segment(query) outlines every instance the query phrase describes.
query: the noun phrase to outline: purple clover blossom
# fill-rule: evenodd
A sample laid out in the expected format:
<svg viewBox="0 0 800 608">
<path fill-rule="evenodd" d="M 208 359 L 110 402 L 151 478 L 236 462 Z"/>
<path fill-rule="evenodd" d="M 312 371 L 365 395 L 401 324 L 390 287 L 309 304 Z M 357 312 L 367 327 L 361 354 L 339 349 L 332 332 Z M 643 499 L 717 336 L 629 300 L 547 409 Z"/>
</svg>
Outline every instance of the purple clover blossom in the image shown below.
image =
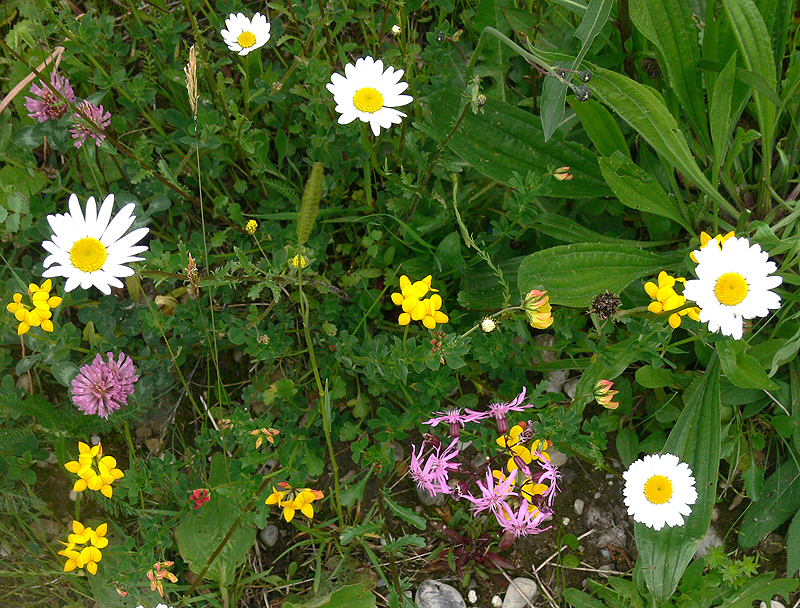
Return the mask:
<svg viewBox="0 0 800 608">
<path fill-rule="evenodd" d="M 424 445 L 420 447 L 420 453 L 416 453 L 416 446 L 412 447 L 412 456 L 409 470 L 412 477 L 420 487 L 432 495 L 439 493 L 450 494 L 451 490 L 447 482 L 450 472 L 458 471 L 460 467 L 459 463 L 450 462 L 459 455 L 459 450 L 455 447 L 457 443 L 457 438 L 441 454 L 441 446 L 435 448 L 426 460 L 423 466 L 422 457 L 424 450 Z"/>
<path fill-rule="evenodd" d="M 67 78 L 51 72 L 50 77 L 51 84 L 63 97 L 59 96 L 42 81 L 31 84 L 30 93 L 36 97 L 25 97 L 24 105 L 29 111 L 28 115 L 42 123 L 52 120 L 58 120 L 68 112 L 68 105 L 65 100 L 71 103 L 78 103 L 75 94 Z"/>
<path fill-rule="evenodd" d="M 106 127 L 110 125 L 111 120 L 111 116 L 110 112 L 104 112 L 103 105 L 95 105 L 87 100 L 83 100 L 78 108 L 88 117 L 88 121 L 77 113 L 72 116 L 73 123 L 70 128 L 70 132 L 75 140 L 74 144 L 76 148 L 80 148 L 90 136 L 98 146 L 107 138 L 103 132 Z"/>
<path fill-rule="evenodd" d="M 496 484 L 492 469 L 487 468 L 486 475 L 486 485 L 479 481 L 476 483 L 481 491 L 481 498 L 476 498 L 467 493 L 463 497 L 473 503 L 473 508 L 476 513 L 489 509 L 496 515 L 502 513 L 507 506 L 506 499 L 512 496 L 517 496 L 517 492 L 513 489 L 518 471 L 514 470 L 507 476 Z"/>
<path fill-rule="evenodd" d="M 86 415 L 94 414 L 107 419 L 109 414 L 126 405 L 128 396 L 134 392 L 134 384 L 139 378 L 133 365 L 132 360 L 123 353 L 119 355 L 118 360 L 114 361 L 113 354 L 108 352 L 108 362 L 104 361 L 102 355 L 98 353 L 93 362 L 82 367 L 78 375 L 72 382 L 72 395 L 74 404 Z"/>
<path fill-rule="evenodd" d="M 488 411 L 478 412 L 467 410 L 473 417 L 472 421 L 477 421 L 489 417 L 494 418 L 497 423 L 499 434 L 504 435 L 508 433 L 508 423 L 506 418 L 506 414 L 511 411 L 516 411 L 520 412 L 533 405 L 533 404 L 520 405 L 526 396 L 527 388 L 524 387 L 522 391 L 516 398 L 509 402 L 498 402 L 490 404 Z"/>
<path fill-rule="evenodd" d="M 504 505 L 502 515 L 496 515 L 497 520 L 500 524 L 504 531 L 516 537 L 531 535 L 535 535 L 550 529 L 552 526 L 545 528 L 538 527 L 549 514 L 540 509 L 536 509 L 533 513 L 529 509 L 529 504 L 527 500 L 522 500 L 516 513 L 508 505 Z"/>
<path fill-rule="evenodd" d="M 434 427 L 441 423 L 445 422 L 449 423 L 450 437 L 455 438 L 459 437 L 460 431 L 467 423 L 475 421 L 479 419 L 474 412 L 469 414 L 462 414 L 462 408 L 453 408 L 443 412 L 434 412 L 435 417 L 422 423 Z"/>
</svg>

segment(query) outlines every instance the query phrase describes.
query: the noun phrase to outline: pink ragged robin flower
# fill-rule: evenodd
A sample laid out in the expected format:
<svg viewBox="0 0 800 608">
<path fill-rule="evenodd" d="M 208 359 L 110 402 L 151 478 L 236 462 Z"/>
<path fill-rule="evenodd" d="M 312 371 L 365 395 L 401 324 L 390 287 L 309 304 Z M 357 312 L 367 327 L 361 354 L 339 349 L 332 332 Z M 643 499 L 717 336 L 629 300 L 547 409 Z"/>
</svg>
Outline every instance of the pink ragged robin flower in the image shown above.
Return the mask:
<svg viewBox="0 0 800 608">
<path fill-rule="evenodd" d="M 476 413 L 463 414 L 461 408 L 453 408 L 443 412 L 435 412 L 434 417 L 424 422 L 424 424 L 434 427 L 441 423 L 445 422 L 449 423 L 450 437 L 455 438 L 459 437 L 460 431 L 467 423 L 480 419 Z"/>
<path fill-rule="evenodd" d="M 509 402 L 497 402 L 493 403 L 488 406 L 488 411 L 479 412 L 467 409 L 467 411 L 472 417 L 469 421 L 476 421 L 490 417 L 495 419 L 498 427 L 498 431 L 501 435 L 505 435 L 509 429 L 506 414 L 511 411 L 515 411 L 520 412 L 533 405 L 533 403 L 523 405 L 527 389 L 523 388 L 522 392 L 514 399 Z"/>
<path fill-rule="evenodd" d="M 477 484 L 481 492 L 481 496 L 477 498 L 468 493 L 464 494 L 464 498 L 473 503 L 473 508 L 476 513 L 482 511 L 489 509 L 496 515 L 502 513 L 508 499 L 518 495 L 514 489 L 518 470 L 513 470 L 510 475 L 505 475 L 500 471 L 496 472 L 487 467 L 485 484 L 478 480 Z"/>
<path fill-rule="evenodd" d="M 57 120 L 66 114 L 69 108 L 67 102 L 78 103 L 75 94 L 67 78 L 51 72 L 50 81 L 53 88 L 59 92 L 61 96 L 55 93 L 40 80 L 38 84 L 32 83 L 30 91 L 34 97 L 25 97 L 25 105 L 29 112 L 29 116 L 42 123 L 51 120 Z"/>
<path fill-rule="evenodd" d="M 75 140 L 74 144 L 77 149 L 81 147 L 90 136 L 97 145 L 101 144 L 105 139 L 104 129 L 110 125 L 111 121 L 111 116 L 110 112 L 104 111 L 103 105 L 96 105 L 84 99 L 79 106 L 79 108 L 87 118 L 76 113 L 72 115 L 73 124 L 70 128 L 70 132 Z"/>
</svg>

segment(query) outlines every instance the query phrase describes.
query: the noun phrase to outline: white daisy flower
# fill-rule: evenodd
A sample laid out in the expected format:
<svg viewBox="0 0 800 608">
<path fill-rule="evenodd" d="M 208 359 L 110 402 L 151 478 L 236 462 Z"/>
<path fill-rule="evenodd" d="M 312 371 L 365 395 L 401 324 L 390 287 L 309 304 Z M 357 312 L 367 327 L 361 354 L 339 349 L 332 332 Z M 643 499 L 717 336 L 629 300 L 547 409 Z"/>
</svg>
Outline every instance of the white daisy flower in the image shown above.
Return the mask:
<svg viewBox="0 0 800 608">
<path fill-rule="evenodd" d="M 768 316 L 770 309 L 780 309 L 780 296 L 770 291 L 782 283 L 781 276 L 770 276 L 776 269 L 776 264 L 768 260 L 768 255 L 756 244 L 751 245 L 748 239 L 740 237 L 731 237 L 720 246 L 716 240 L 710 240 L 707 245 L 695 253 L 698 264 L 695 270 L 698 279 L 687 281 L 682 295 L 698 304 L 700 308 L 700 321 L 708 323 L 709 330 L 739 339 L 743 336 L 743 319 Z"/>
<path fill-rule="evenodd" d="M 265 44 L 270 38 L 270 31 L 271 25 L 264 16 L 256 12 L 251 21 L 243 13 L 229 14 L 225 22 L 226 29 L 221 29 L 221 34 L 229 49 L 243 56 Z"/>
<path fill-rule="evenodd" d="M 684 524 L 683 517 L 691 514 L 691 505 L 695 503 L 698 497 L 692 472 L 686 463 L 680 462 L 677 456 L 669 454 L 647 456 L 633 463 L 623 475 L 625 482 L 624 491 L 624 502 L 628 509 L 628 513 L 638 522 L 658 530 L 665 526 L 680 526 Z"/>
<path fill-rule="evenodd" d="M 145 259 L 135 255 L 147 250 L 147 246 L 135 245 L 148 233 L 149 228 L 144 227 L 125 234 L 136 219 L 132 214 L 135 205 L 129 202 L 112 220 L 111 216 L 114 202 L 114 195 L 110 194 L 105 198 L 98 213 L 94 196 L 88 199 L 84 218 L 77 195 L 72 194 L 69 199 L 69 214 L 48 215 L 47 219 L 53 231 L 52 239 L 41 244 L 50 254 L 44 261 L 44 277 L 63 277 L 67 279 L 64 290 L 71 291 L 79 286 L 84 289 L 94 286 L 108 296 L 111 292 L 111 286 L 121 288 L 124 284 L 117 278 L 134 275 L 134 271 L 124 264 Z"/>
<path fill-rule="evenodd" d="M 383 62 L 367 56 L 345 66 L 345 76 L 335 72 L 331 77 L 331 82 L 325 86 L 333 94 L 336 105 L 335 110 L 340 113 L 339 124 L 349 124 L 357 118 L 364 122 L 369 122 L 374 134 L 378 137 L 381 127 L 388 128 L 393 124 L 399 124 L 406 115 L 394 108 L 413 102 L 413 96 L 401 94 L 408 88 L 408 83 L 400 81 L 404 73 L 403 69 L 397 70 L 390 66 L 384 71 Z"/>
</svg>

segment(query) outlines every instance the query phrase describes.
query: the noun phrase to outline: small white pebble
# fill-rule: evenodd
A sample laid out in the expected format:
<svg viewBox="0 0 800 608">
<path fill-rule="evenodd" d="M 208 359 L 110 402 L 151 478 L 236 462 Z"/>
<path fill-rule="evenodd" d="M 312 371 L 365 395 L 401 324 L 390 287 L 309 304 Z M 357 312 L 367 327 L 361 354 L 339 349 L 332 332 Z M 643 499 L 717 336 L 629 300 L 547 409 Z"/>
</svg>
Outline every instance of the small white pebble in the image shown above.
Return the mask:
<svg viewBox="0 0 800 608">
<path fill-rule="evenodd" d="M 576 499 L 573 506 L 575 511 L 578 516 L 582 515 L 584 509 L 585 503 L 582 499 L 578 498 L 579 499 Z"/>
<path fill-rule="evenodd" d="M 101 440 L 100 436 L 96 435 L 92 435 L 91 437 L 91 441 L 92 445 L 97 445 L 99 444 Z"/>
<path fill-rule="evenodd" d="M 714 522 L 719 518 L 719 510 L 716 508 L 715 507 L 712 511 L 711 517 L 711 521 Z"/>
<path fill-rule="evenodd" d="M 609 486 L 613 486 L 614 485 L 614 481 L 613 480 L 609 480 L 608 483 Z"/>
<path fill-rule="evenodd" d="M 569 525 L 571 521 L 570 518 L 566 517 L 565 516 L 562 520 L 562 525 L 565 526 L 565 527 Z"/>
<path fill-rule="evenodd" d="M 595 499 L 599 499 L 601 497 L 601 493 L 599 492 L 595 492 L 594 497 Z"/>
<path fill-rule="evenodd" d="M 74 502 L 76 501 L 77 497 L 77 493 L 75 490 L 71 490 L 69 494 L 69 499 Z"/>
<path fill-rule="evenodd" d="M 469 589 L 467 597 L 469 602 L 472 604 L 476 603 L 477 599 L 477 594 L 475 590 L 473 589 Z"/>
<path fill-rule="evenodd" d="M 491 603 L 494 608 L 501 608 L 503 603 L 503 602 L 502 598 L 498 595 L 494 595 L 493 597 L 492 595 Z"/>
</svg>

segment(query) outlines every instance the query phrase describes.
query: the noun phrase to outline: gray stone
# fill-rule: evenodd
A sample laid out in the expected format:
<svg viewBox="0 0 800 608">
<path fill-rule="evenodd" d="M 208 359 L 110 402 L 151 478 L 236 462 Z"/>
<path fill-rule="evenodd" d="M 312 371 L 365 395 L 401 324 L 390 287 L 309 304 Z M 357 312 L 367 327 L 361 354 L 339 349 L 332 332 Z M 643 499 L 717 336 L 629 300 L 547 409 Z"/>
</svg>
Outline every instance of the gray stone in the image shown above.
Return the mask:
<svg viewBox="0 0 800 608">
<path fill-rule="evenodd" d="M 550 463 L 554 466 L 558 468 L 563 467 L 566 463 L 568 459 L 567 455 L 551 446 L 551 447 L 547 449 L 547 452 L 550 457 Z"/>
<path fill-rule="evenodd" d="M 597 505 L 593 505 L 584 511 L 584 522 L 590 528 L 594 528 L 595 532 L 589 537 L 592 545 L 599 548 L 606 547 L 610 544 L 623 548 L 626 546 L 626 535 L 624 529 L 619 524 L 615 522 L 612 513 L 601 509 Z"/>
<path fill-rule="evenodd" d="M 555 337 L 551 334 L 537 334 L 534 338 L 534 343 L 546 350 L 539 351 L 539 356 L 544 363 L 550 363 L 558 360 L 558 353 L 554 350 L 548 350 L 553 348 L 555 344 Z"/>
<path fill-rule="evenodd" d="M 575 511 L 578 516 L 582 515 L 584 509 L 585 503 L 582 499 L 578 498 L 579 499 L 576 499 L 573 506 Z"/>
<path fill-rule="evenodd" d="M 567 381 L 569 376 L 569 370 L 553 370 L 547 372 L 548 385 L 544 391 L 548 393 L 557 393 L 562 391 L 562 389 Z"/>
<path fill-rule="evenodd" d="M 271 524 L 266 527 L 259 532 L 259 537 L 262 541 L 268 547 L 273 547 L 277 542 L 279 535 L 279 530 L 277 526 L 273 524 Z"/>
<path fill-rule="evenodd" d="M 448 494 L 444 493 L 438 493 L 430 494 L 427 490 L 416 485 L 415 488 L 418 499 L 425 506 L 443 506 L 447 500 Z"/>
<path fill-rule="evenodd" d="M 713 525 L 710 525 L 705 535 L 699 544 L 694 555 L 695 558 L 702 557 L 706 555 L 712 547 L 721 547 L 724 545 L 723 540 L 716 531 Z"/>
<path fill-rule="evenodd" d="M 530 578 L 519 577 L 512 580 L 507 590 L 502 604 L 502 608 L 524 608 L 540 593 L 537 584 Z"/>
<path fill-rule="evenodd" d="M 570 399 L 574 400 L 576 395 L 579 378 L 574 378 L 569 380 L 564 384 L 563 389 L 564 394 Z"/>
<path fill-rule="evenodd" d="M 770 603 L 770 608 L 785 608 L 783 604 L 780 602 L 776 600 L 771 600 Z M 766 602 L 762 601 L 761 600 L 759 608 L 767 608 Z"/>
<path fill-rule="evenodd" d="M 476 603 L 478 598 L 477 593 L 474 589 L 470 589 L 468 592 L 468 598 L 467 596 L 468 601 L 472 604 Z"/>
<path fill-rule="evenodd" d="M 491 600 L 491 605 L 492 603 L 493 608 L 501 608 L 502 606 L 503 601 L 500 597 L 499 595 L 494 595 Z"/>
<path fill-rule="evenodd" d="M 458 591 L 452 586 L 430 579 L 422 582 L 417 590 L 414 600 L 418 608 L 466 608 L 466 604 Z"/>
</svg>

